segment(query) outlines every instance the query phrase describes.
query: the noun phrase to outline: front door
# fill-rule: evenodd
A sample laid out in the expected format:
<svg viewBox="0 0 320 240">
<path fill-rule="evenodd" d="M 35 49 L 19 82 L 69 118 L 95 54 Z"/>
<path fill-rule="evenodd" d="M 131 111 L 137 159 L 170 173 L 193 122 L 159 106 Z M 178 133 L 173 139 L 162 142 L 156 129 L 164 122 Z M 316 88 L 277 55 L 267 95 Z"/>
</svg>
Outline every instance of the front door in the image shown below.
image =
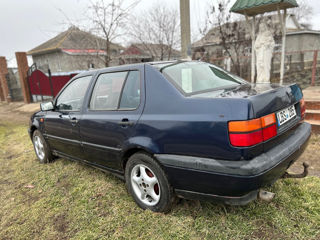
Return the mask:
<svg viewBox="0 0 320 240">
<path fill-rule="evenodd" d="M 45 134 L 51 149 L 63 154 L 77 158 L 83 159 L 83 152 L 80 141 L 79 126 L 79 122 L 81 118 L 81 110 L 86 92 L 90 83 L 92 76 L 85 76 L 73 80 L 64 88 L 57 98 L 55 102 L 55 107 L 53 111 L 48 111 L 44 120 Z"/>
<path fill-rule="evenodd" d="M 89 161 L 95 164 L 109 168 L 121 170 L 121 163 L 119 157 L 124 146 L 134 133 L 136 124 L 142 113 L 144 101 L 144 94 L 143 67 L 135 68 L 130 68 L 126 67 L 123 71 L 113 72 L 107 71 L 102 73 L 98 76 L 92 91 L 91 97 L 88 101 L 88 109 L 83 114 L 81 121 L 81 127 L 80 131 L 85 155 Z"/>
</svg>

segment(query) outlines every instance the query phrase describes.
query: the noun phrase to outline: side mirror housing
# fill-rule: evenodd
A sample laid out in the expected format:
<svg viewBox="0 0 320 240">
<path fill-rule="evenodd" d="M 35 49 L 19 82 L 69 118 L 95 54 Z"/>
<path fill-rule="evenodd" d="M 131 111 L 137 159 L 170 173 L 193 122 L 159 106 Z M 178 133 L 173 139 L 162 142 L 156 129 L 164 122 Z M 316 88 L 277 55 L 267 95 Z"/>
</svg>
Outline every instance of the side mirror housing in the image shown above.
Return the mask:
<svg viewBox="0 0 320 240">
<path fill-rule="evenodd" d="M 40 103 L 40 107 L 41 111 L 49 111 L 54 110 L 54 106 L 52 101 L 48 102 L 42 103 Z"/>
</svg>

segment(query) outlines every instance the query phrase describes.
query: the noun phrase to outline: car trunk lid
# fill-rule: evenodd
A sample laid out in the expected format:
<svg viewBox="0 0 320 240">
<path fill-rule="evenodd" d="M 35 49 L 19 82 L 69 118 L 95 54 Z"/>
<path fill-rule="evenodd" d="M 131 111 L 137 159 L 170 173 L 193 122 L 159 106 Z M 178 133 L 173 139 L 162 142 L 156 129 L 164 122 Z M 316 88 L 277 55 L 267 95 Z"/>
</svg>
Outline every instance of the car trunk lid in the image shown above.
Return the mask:
<svg viewBox="0 0 320 240">
<path fill-rule="evenodd" d="M 228 89 L 210 92 L 195 95 L 192 97 L 219 98 L 229 98 L 242 99 L 244 98 L 249 100 L 251 110 L 249 112 L 247 119 L 231 119 L 231 121 L 252 121 L 256 119 L 262 119 L 271 114 L 275 114 L 275 120 L 273 127 L 276 125 L 276 134 L 264 141 L 264 137 L 263 133 L 261 142 L 257 141 L 258 143 L 249 144 L 243 147 L 243 156 L 245 159 L 249 159 L 258 155 L 272 148 L 278 139 L 282 138 L 290 133 L 290 130 L 301 121 L 301 112 L 299 103 L 303 96 L 301 90 L 298 85 L 295 84 L 286 86 L 281 86 L 274 84 L 262 84 L 254 86 L 250 84 L 243 84 L 233 89 Z M 244 138 L 246 134 L 251 134 L 244 140 L 250 142 L 252 139 L 251 135 L 254 135 L 254 132 L 259 130 L 249 131 L 242 131 L 240 130 L 235 134 L 230 134 L 230 128 L 229 131 L 229 136 L 241 137 L 237 134 L 242 134 Z M 287 121 L 283 121 L 280 115 L 287 115 L 289 110 L 294 112 L 291 118 Z M 261 132 L 264 132 L 265 128 L 261 126 Z M 238 148 L 243 146 L 234 146 Z"/>
</svg>

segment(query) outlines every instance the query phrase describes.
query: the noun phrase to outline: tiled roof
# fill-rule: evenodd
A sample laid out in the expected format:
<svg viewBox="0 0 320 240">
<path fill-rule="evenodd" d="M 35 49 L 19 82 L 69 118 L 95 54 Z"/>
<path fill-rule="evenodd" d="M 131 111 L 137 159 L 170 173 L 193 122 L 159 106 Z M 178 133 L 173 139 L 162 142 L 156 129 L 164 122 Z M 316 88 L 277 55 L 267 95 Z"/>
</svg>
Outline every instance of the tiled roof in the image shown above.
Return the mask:
<svg viewBox="0 0 320 240">
<path fill-rule="evenodd" d="M 29 55 L 35 55 L 53 51 L 60 49 L 76 49 L 80 50 L 91 49 L 105 49 L 105 40 L 90 33 L 83 31 L 76 27 L 71 27 L 66 31 L 62 32 L 55 37 L 40 45 L 34 48 L 27 53 Z M 111 49 L 124 49 L 119 45 L 115 44 L 111 43 Z"/>
</svg>

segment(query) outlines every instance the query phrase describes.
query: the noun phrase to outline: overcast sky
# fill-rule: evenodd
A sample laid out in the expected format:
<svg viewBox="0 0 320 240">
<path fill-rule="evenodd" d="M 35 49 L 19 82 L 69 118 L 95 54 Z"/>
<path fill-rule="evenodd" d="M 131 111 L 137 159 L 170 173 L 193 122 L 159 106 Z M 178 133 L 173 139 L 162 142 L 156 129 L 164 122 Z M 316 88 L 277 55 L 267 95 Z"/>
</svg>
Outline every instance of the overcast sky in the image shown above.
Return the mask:
<svg viewBox="0 0 320 240">
<path fill-rule="evenodd" d="M 8 60 L 14 58 L 15 51 L 27 51 L 48 40 L 67 28 L 65 15 L 74 22 L 82 21 L 86 11 L 87 7 L 89 1 L 85 0 L 0 0 L 0 56 L 6 56 Z M 199 22 L 206 13 L 206 6 L 210 0 L 190 0 L 192 32 L 195 32 Z M 307 0 L 314 10 L 311 23 L 314 29 L 320 29 L 320 4 L 319 0 Z M 133 12 L 136 14 L 140 11 L 160 2 L 159 0 L 142 0 Z M 179 8 L 179 0 L 161 0 L 162 3 L 174 8 Z M 130 2 L 131 0 L 126 0 Z"/>
</svg>

